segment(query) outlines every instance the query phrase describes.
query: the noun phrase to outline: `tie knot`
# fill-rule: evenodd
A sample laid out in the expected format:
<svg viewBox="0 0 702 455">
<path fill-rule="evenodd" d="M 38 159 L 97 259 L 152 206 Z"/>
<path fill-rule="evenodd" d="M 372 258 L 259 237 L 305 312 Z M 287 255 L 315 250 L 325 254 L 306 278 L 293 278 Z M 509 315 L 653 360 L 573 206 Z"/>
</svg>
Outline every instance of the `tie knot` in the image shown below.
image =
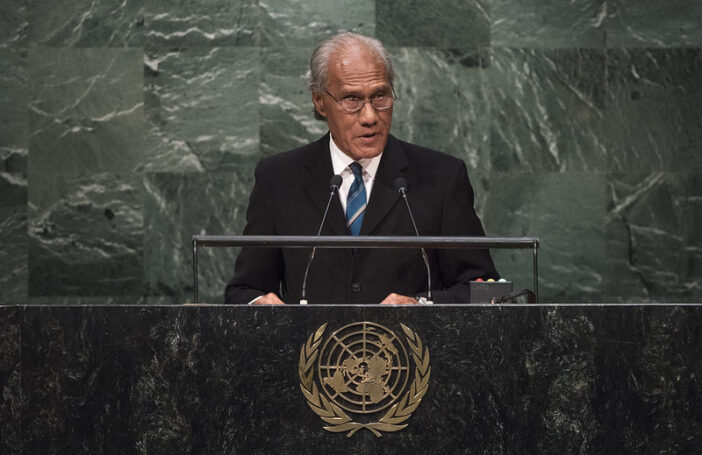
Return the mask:
<svg viewBox="0 0 702 455">
<path fill-rule="evenodd" d="M 349 165 L 349 166 L 351 170 L 356 178 L 362 177 L 362 167 L 358 162 L 354 162 Z"/>
</svg>

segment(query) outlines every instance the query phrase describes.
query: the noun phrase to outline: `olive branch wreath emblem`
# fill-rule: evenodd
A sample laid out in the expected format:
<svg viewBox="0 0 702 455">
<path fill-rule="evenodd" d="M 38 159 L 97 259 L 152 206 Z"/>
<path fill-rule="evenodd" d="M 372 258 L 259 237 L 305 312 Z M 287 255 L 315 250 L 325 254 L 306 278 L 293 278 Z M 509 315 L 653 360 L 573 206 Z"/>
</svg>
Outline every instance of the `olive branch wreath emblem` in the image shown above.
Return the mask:
<svg viewBox="0 0 702 455">
<path fill-rule="evenodd" d="M 314 379 L 314 363 L 318 356 L 323 334 L 326 328 L 326 323 L 321 326 L 310 336 L 302 347 L 300 353 L 299 366 L 300 386 L 310 408 L 325 422 L 330 425 L 322 427 L 328 431 L 338 433 L 348 431 L 347 438 L 352 437 L 355 433 L 364 428 L 370 431 L 377 437 L 381 437 L 383 432 L 396 432 L 409 426 L 406 422 L 419 405 L 427 390 L 431 371 L 429 364 L 430 357 L 428 348 L 424 346 L 419 336 L 407 326 L 401 324 L 402 329 L 406 336 L 407 342 L 411 349 L 415 364 L 415 372 L 414 379 L 407 392 L 400 401 L 392 405 L 388 411 L 379 419 L 375 422 L 365 423 L 356 422 L 341 408 L 320 392 Z"/>
</svg>

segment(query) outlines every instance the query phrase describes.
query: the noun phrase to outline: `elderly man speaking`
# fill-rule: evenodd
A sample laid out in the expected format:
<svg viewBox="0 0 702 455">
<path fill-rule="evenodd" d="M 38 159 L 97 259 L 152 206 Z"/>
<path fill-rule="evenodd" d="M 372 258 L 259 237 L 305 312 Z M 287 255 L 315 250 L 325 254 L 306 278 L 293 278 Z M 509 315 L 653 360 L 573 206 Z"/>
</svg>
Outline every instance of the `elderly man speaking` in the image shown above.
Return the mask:
<svg viewBox="0 0 702 455">
<path fill-rule="evenodd" d="M 330 193 L 330 183 L 334 175 L 341 176 L 338 194 L 332 201 L 321 235 L 364 235 L 397 236 L 414 235 L 413 224 L 395 186 L 396 181 L 406 182 L 420 234 L 428 236 L 483 236 L 484 232 L 473 206 L 474 197 L 464 162 L 454 157 L 402 141 L 390 135 L 395 95 L 393 88 L 394 75 L 389 57 L 379 40 L 351 33 L 342 33 L 322 42 L 314 50 L 310 60 L 309 80 L 316 117 L 327 122 L 330 132 L 314 143 L 261 160 L 255 171 L 255 185 L 250 198 L 244 235 L 313 235 L 317 233 Z M 318 249 L 309 271 L 306 293 L 309 303 L 373 303 L 394 304 L 415 303 L 427 294 L 427 270 L 418 249 Z M 243 248 L 236 262 L 234 276 L 226 287 L 225 298 L 226 303 L 278 304 L 299 302 L 309 254 L 305 249 Z M 469 281 L 498 277 L 488 250 L 437 250 L 428 252 L 433 298 L 436 303 L 464 303 L 470 300 Z"/>
</svg>

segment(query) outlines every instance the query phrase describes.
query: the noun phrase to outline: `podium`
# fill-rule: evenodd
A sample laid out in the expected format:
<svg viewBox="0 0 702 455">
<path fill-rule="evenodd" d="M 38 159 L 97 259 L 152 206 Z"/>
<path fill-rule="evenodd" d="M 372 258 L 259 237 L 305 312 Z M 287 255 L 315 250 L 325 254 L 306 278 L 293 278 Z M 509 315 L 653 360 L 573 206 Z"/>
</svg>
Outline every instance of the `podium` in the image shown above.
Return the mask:
<svg viewBox="0 0 702 455">
<path fill-rule="evenodd" d="M 3 426 L 0 448 L 4 454 L 63 453 L 170 453 L 244 454 L 299 453 L 627 453 L 668 451 L 688 454 L 702 446 L 702 355 L 702 306 L 698 304 L 586 305 L 535 305 L 331 306 L 321 305 L 270 307 L 209 305 L 175 306 L 0 306 L 3 399 L 0 416 Z M 316 357 L 305 367 L 314 349 L 319 358 L 331 334 L 349 325 L 353 330 L 378 334 L 385 328 L 407 343 L 407 327 L 423 343 L 419 361 L 429 364 L 417 374 L 411 345 L 405 344 L 409 359 L 407 387 L 388 385 L 401 401 L 413 384 L 416 392 L 429 375 L 421 401 L 413 410 L 403 404 L 403 411 L 411 414 L 397 431 L 379 429 L 380 437 L 364 426 L 348 437 L 349 431 L 331 432 L 303 391 L 301 375 L 313 370 L 318 394 L 332 401 L 332 370 L 321 368 L 335 363 L 334 353 L 319 366 Z M 387 377 L 367 360 L 381 351 L 369 348 L 366 365 L 347 363 L 347 378 L 364 370 L 369 382 Z M 354 423 L 365 424 L 379 421 L 393 405 L 365 417 L 345 411 Z M 387 333 L 385 342 L 372 341 L 390 352 L 401 349 Z M 303 352 L 320 328 L 325 327 L 316 348 Z M 363 385 L 367 397 L 383 392 Z M 362 379 L 346 385 L 359 389 Z"/>
</svg>

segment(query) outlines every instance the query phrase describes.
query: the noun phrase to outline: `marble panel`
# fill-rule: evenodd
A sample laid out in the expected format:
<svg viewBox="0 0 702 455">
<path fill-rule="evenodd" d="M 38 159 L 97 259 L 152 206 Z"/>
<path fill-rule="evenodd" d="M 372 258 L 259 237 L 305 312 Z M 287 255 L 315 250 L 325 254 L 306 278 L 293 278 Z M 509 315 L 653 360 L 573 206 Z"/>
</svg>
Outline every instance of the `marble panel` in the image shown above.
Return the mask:
<svg viewBox="0 0 702 455">
<path fill-rule="evenodd" d="M 142 344 L 136 349 L 136 339 L 148 342 L 151 338 L 149 331 L 158 329 L 157 312 L 150 313 L 139 310 L 128 312 L 121 308 L 104 307 L 100 310 L 76 307 L 57 308 L 47 307 L 28 307 L 23 316 L 22 359 L 22 381 L 26 402 L 22 412 L 22 448 L 24 453 L 56 454 L 61 453 L 138 453 L 134 436 L 135 428 L 129 424 L 129 416 L 137 410 L 131 396 L 135 396 L 140 364 L 149 364 L 147 359 L 155 354 Z"/>
<path fill-rule="evenodd" d="M 32 48 L 29 58 L 29 75 L 30 79 L 29 102 L 29 173 L 31 181 L 38 182 L 52 178 L 57 175 L 74 176 L 96 172 L 131 172 L 143 159 L 143 52 L 138 50 L 102 49 L 62 49 Z"/>
<path fill-rule="evenodd" d="M 2 392 L 0 399 L 0 426 L 2 430 L 0 434 L 0 452 L 9 455 L 21 454 L 21 433 L 20 420 L 22 401 L 21 389 L 20 354 L 20 309 L 16 307 L 0 307 L 0 366 L 0 388 Z"/>
<path fill-rule="evenodd" d="M 451 154 L 464 160 L 470 168 L 489 169 L 489 109 L 484 74 L 488 63 L 483 53 L 474 49 L 453 49 L 447 50 L 404 48 L 395 48 L 390 51 L 396 76 L 395 88 L 398 99 L 394 106 L 392 133 L 403 140 Z"/>
<path fill-rule="evenodd" d="M 0 48 L 0 89 L 3 105 L 0 111 L 0 172 L 27 173 L 28 135 L 28 117 L 27 113 L 28 93 L 27 66 L 27 50 L 5 49 Z"/>
<path fill-rule="evenodd" d="M 607 136 L 610 150 L 609 165 L 614 172 L 702 171 L 702 104 L 697 100 L 702 99 L 702 49 L 608 49 L 608 84 L 609 96 L 606 110 L 609 132 Z"/>
<path fill-rule="evenodd" d="M 697 379 L 702 372 L 699 356 L 701 312 L 699 306 L 442 306 L 409 308 L 297 306 L 274 308 L 215 306 L 158 307 L 31 307 L 24 309 L 21 348 L 25 407 L 22 416 L 22 449 L 32 453 L 305 453 L 311 446 L 321 453 L 579 453 L 692 452 L 702 441 L 700 418 L 696 412 L 702 399 Z M 298 374 L 301 346 L 325 322 L 324 340 L 342 326 L 357 321 L 371 321 L 387 327 L 404 339 L 399 322 L 413 329 L 430 353 L 431 374 L 427 393 L 403 430 L 377 438 L 364 428 L 348 439 L 343 433 L 329 433 L 301 394 Z"/>
<path fill-rule="evenodd" d="M 149 295 L 156 296 L 170 296 L 177 304 L 193 300 L 192 239 L 193 234 L 230 235 L 242 234 L 249 194 L 253 186 L 254 163 L 242 163 L 233 172 L 223 173 L 148 174 L 146 179 L 145 216 L 145 259 L 144 272 Z M 199 253 L 199 281 L 200 301 L 222 303 L 225 285 L 232 277 L 238 249 L 230 248 L 200 248 Z"/>
<path fill-rule="evenodd" d="M 176 49 L 195 46 L 213 47 L 226 46 L 245 46 L 266 45 L 261 40 L 261 6 L 259 0 L 177 0 L 150 0 L 146 3 L 144 12 L 146 43 L 150 46 L 167 49 Z"/>
<path fill-rule="evenodd" d="M 270 47 L 262 49 L 262 65 L 261 83 L 259 91 L 260 129 L 260 154 L 266 156 L 293 149 L 316 140 L 328 131 L 327 122 L 315 120 L 312 98 L 305 76 L 312 48 L 290 48 L 282 49 Z"/>
<path fill-rule="evenodd" d="M 246 438 L 247 433 L 262 434 L 256 429 L 277 424 L 267 419 L 278 412 L 287 425 L 296 425 L 292 412 L 305 404 L 298 399 L 281 408 L 283 401 L 269 395 L 269 390 L 278 390 L 282 397 L 300 397 L 295 368 L 281 370 L 279 361 L 265 361 L 271 347 L 282 352 L 298 349 L 298 337 L 281 336 L 271 343 L 261 344 L 256 341 L 280 332 L 282 326 L 295 327 L 308 319 L 303 313 L 287 314 L 271 319 L 263 314 L 240 317 L 216 307 L 126 308 L 113 307 L 59 308 L 32 307 L 23 321 L 29 330 L 23 340 L 24 385 L 28 403 L 23 414 L 23 449 L 32 453 L 132 453 L 272 453 L 281 450 L 274 442 L 266 443 L 259 438 Z M 328 321 L 337 326 L 348 316 L 349 310 L 341 309 Z M 259 373 L 267 377 L 265 388 L 257 378 Z M 332 450 L 334 442 L 328 441 L 324 446 Z M 287 440 L 285 446 L 294 446 L 294 440 Z"/>
<path fill-rule="evenodd" d="M 647 452 L 694 453 L 700 445 L 700 418 L 693 404 L 700 393 L 699 376 L 702 372 L 702 365 L 697 354 L 700 344 L 700 316 L 695 309 L 691 313 L 686 307 L 648 307 L 642 311 L 636 307 L 629 311 L 608 311 L 593 320 L 595 327 L 594 334 L 598 341 L 594 354 L 599 373 L 594 377 L 592 393 L 597 398 L 593 401 L 594 413 L 601 429 L 592 440 L 591 453 L 638 453 Z M 604 327 L 616 328 L 611 337 L 605 335 Z M 689 342 L 699 347 L 677 349 Z M 665 368 L 654 367 L 664 364 Z"/>
<path fill-rule="evenodd" d="M 702 4 L 696 0 L 670 0 L 666 1 L 646 0 L 608 0 L 608 17 L 606 25 L 608 47 L 671 47 L 698 46 L 702 45 Z"/>
<path fill-rule="evenodd" d="M 27 226 L 27 178 L 21 174 L 0 173 L 0 226 L 0 236 L 3 240 L 0 254 L 0 305 L 25 303 L 27 298 L 28 276 L 28 249 Z"/>
<path fill-rule="evenodd" d="M 240 48 L 219 47 L 166 51 L 147 51 L 145 66 L 145 112 L 147 120 L 147 140 L 148 159 L 140 169 L 148 171 L 165 172 L 234 170 L 242 159 L 258 153 L 259 122 L 257 93 L 260 75 L 258 50 L 250 47 Z"/>
<path fill-rule="evenodd" d="M 605 131 L 605 50 L 587 49 L 532 50 L 526 49 L 494 49 L 490 69 L 485 73 L 490 82 L 491 132 L 490 152 L 492 168 L 499 171 L 607 171 L 607 151 L 603 138 Z"/>
<path fill-rule="evenodd" d="M 490 2 L 483 0 L 444 0 L 440 1 L 404 0 L 384 0 L 376 2 L 376 37 L 388 46 L 434 47 L 443 48 L 465 48 L 490 45 Z"/>
<path fill-rule="evenodd" d="M 603 174 L 567 172 L 565 173 L 542 173 L 534 175 L 534 183 L 531 192 L 531 202 L 532 232 L 540 238 L 539 268 L 540 272 L 540 291 L 543 302 L 600 302 L 606 277 L 605 254 L 605 230 L 604 221 L 606 216 L 607 180 Z"/>
<path fill-rule="evenodd" d="M 142 188 L 140 178 L 110 173 L 97 173 L 86 177 L 66 178 L 60 175 L 54 177 L 45 185 L 29 185 L 29 296 L 113 296 L 142 294 L 143 270 L 142 266 L 143 246 L 143 231 Z M 48 189 L 52 191 L 52 195 L 38 194 Z"/>
<path fill-rule="evenodd" d="M 344 31 L 350 31 L 369 36 L 374 36 L 375 28 L 375 0 L 358 0 L 350 2 L 341 3 L 337 1 L 321 0 L 266 0 L 260 3 L 261 10 L 262 34 L 261 42 L 276 47 L 309 47 L 311 53 L 311 48 L 319 42 L 337 33 Z"/>
<path fill-rule="evenodd" d="M 50 2 L 39 0 L 29 0 L 29 39 L 36 45 L 48 47 L 130 47 L 141 46 L 143 38 L 144 10 L 145 0 L 54 0 Z"/>
<path fill-rule="evenodd" d="M 613 278 L 607 287 L 607 301 L 642 301 L 693 302 L 702 300 L 702 174 L 673 173 L 629 174 L 609 175 L 608 213 L 606 226 L 608 275 Z"/>
<path fill-rule="evenodd" d="M 592 439 L 602 431 L 592 405 L 598 400 L 591 392 L 597 377 L 602 371 L 593 353 L 598 347 L 597 334 L 611 330 L 596 314 L 547 307 L 535 314 L 515 308 L 504 308 L 494 319 L 490 317 L 466 328 L 466 332 L 482 333 L 490 325 L 501 322 L 513 327 L 514 333 L 508 334 L 503 344 L 487 341 L 489 364 L 499 360 L 512 364 L 488 370 L 497 372 L 496 384 L 484 383 L 480 384 L 495 401 L 498 409 L 506 399 L 516 404 L 503 409 L 505 428 L 499 430 L 504 433 L 505 445 L 519 452 L 544 453 L 586 453 Z M 511 363 L 517 358 L 521 360 L 517 363 Z"/>
<path fill-rule="evenodd" d="M 490 173 L 488 195 L 484 203 L 484 220 L 486 231 L 493 236 L 531 236 L 540 238 L 539 259 L 539 289 L 541 302 L 591 302 L 601 300 L 607 270 L 605 266 L 605 231 L 604 227 L 607 181 L 601 174 L 568 172 L 564 173 L 543 173 Z M 524 288 L 533 289 L 533 257 L 530 250 L 492 250 L 500 274 L 515 283 L 515 290 Z"/>
<path fill-rule="evenodd" d="M 482 221 L 486 235 L 497 237 L 503 236 L 510 237 L 540 237 L 546 233 L 534 231 L 532 226 L 533 202 L 533 193 L 532 189 L 535 185 L 536 178 L 534 174 L 528 173 L 503 173 L 495 172 L 478 174 L 471 172 L 471 181 L 475 195 L 475 204 L 478 214 Z M 514 290 L 528 289 L 533 290 L 533 254 L 532 250 L 510 249 L 492 249 L 491 254 L 496 267 L 501 277 L 513 282 Z M 540 275 L 544 276 L 547 272 L 542 269 Z"/>
<path fill-rule="evenodd" d="M 607 0 L 574 0 L 565 5 L 561 0 L 542 0 L 526 2 L 517 0 L 492 0 L 491 5 L 492 26 L 491 31 L 492 47 L 526 48 L 604 47 L 605 43 L 604 27 L 607 16 Z"/>
<path fill-rule="evenodd" d="M 13 47 L 26 47 L 26 43 L 27 29 L 29 25 L 27 8 L 28 0 L 3 0 L 2 7 L 2 14 L 0 17 L 0 48 Z"/>
</svg>

